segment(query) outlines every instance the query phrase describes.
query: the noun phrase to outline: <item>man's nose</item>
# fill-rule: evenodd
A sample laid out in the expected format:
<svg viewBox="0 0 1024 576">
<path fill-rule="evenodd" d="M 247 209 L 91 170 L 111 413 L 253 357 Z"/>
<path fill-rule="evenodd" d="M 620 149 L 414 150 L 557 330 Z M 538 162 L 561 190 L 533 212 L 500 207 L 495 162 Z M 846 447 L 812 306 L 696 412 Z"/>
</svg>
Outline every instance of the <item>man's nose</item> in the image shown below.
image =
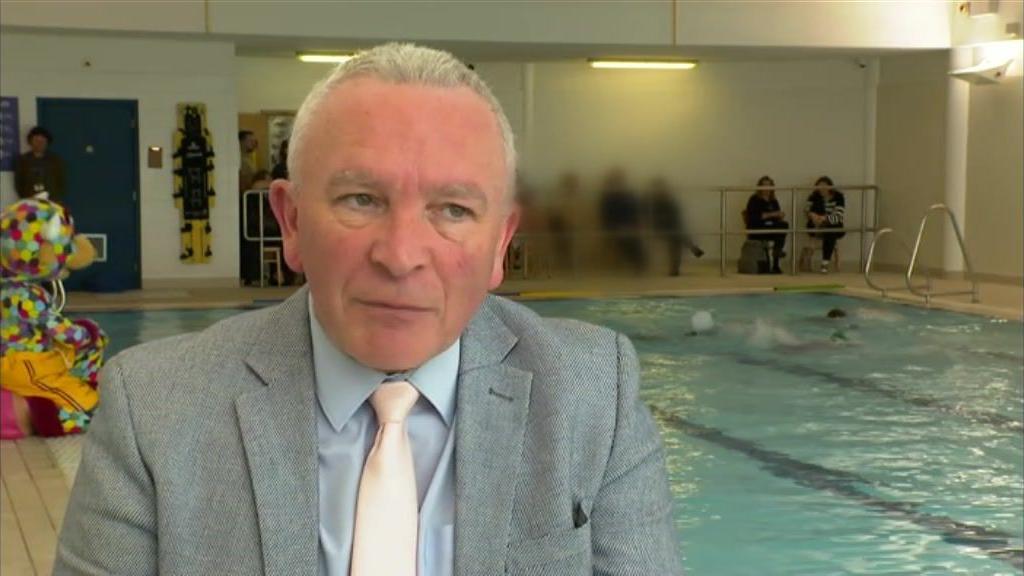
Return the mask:
<svg viewBox="0 0 1024 576">
<path fill-rule="evenodd" d="M 405 277 L 428 264 L 429 257 L 426 246 L 432 231 L 424 215 L 410 212 L 403 213 L 393 212 L 382 225 L 381 233 L 371 248 L 370 257 L 371 261 L 391 276 L 397 278 Z"/>
</svg>

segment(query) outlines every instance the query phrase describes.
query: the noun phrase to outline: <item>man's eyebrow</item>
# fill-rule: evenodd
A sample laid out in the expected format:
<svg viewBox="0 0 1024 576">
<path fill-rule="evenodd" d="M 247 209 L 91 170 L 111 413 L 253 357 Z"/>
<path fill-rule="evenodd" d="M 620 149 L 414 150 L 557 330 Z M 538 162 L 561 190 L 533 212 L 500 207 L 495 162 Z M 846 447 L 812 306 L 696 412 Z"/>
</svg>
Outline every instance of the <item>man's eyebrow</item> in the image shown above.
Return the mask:
<svg viewBox="0 0 1024 576">
<path fill-rule="evenodd" d="M 473 200 L 479 202 L 483 208 L 487 207 L 488 201 L 486 193 L 480 187 L 473 183 L 469 182 L 461 182 L 463 183 L 446 184 L 435 187 L 433 191 L 435 195 L 450 198 L 468 200 Z"/>
<path fill-rule="evenodd" d="M 380 189 L 384 187 L 384 183 L 369 172 L 353 169 L 344 169 L 333 174 L 328 178 L 327 185 L 328 188 L 340 187 L 350 185 L 360 185 L 376 189 Z"/>
</svg>

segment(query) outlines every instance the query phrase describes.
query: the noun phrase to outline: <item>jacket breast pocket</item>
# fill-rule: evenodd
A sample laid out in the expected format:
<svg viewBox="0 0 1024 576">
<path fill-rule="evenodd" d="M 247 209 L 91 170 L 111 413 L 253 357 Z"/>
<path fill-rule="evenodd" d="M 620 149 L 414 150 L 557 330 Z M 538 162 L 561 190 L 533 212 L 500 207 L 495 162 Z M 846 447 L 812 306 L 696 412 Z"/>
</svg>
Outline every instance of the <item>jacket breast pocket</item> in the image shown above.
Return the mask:
<svg viewBox="0 0 1024 576">
<path fill-rule="evenodd" d="M 539 538 L 509 543 L 505 574 L 512 576 L 559 576 L 588 575 L 592 574 L 591 551 L 591 536 L 590 523 L 575 528 L 551 533 Z"/>
</svg>

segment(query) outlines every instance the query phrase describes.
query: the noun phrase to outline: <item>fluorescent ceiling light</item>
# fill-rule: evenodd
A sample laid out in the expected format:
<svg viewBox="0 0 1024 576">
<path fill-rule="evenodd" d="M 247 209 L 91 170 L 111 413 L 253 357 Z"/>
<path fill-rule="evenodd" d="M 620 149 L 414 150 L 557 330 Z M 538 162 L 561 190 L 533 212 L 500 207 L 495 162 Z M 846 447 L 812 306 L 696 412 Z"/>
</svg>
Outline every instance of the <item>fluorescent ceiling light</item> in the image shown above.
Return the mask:
<svg viewBox="0 0 1024 576">
<path fill-rule="evenodd" d="M 688 70 L 697 67 L 697 61 L 670 61 L 648 60 L 610 60 L 592 59 L 588 61 L 593 68 L 615 69 L 656 69 L 679 70 Z"/>
<path fill-rule="evenodd" d="M 298 53 L 297 57 L 300 61 L 310 63 L 343 63 L 355 57 L 351 54 L 337 54 L 315 53 Z"/>
</svg>

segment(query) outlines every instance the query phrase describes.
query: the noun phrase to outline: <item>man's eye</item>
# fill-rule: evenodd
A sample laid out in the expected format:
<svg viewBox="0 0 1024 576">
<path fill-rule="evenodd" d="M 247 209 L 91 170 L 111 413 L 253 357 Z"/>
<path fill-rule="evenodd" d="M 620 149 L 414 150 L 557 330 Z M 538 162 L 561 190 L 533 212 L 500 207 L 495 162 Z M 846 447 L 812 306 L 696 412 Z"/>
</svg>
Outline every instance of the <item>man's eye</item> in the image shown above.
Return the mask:
<svg viewBox="0 0 1024 576">
<path fill-rule="evenodd" d="M 442 214 L 447 218 L 454 220 L 463 220 L 473 216 L 473 212 L 469 209 L 463 206 L 456 204 L 447 204 L 442 207 Z"/>
<path fill-rule="evenodd" d="M 377 200 L 370 194 L 361 193 L 359 194 L 349 194 L 339 198 L 340 202 L 350 207 L 359 208 L 369 208 L 373 207 L 377 204 Z"/>
</svg>

